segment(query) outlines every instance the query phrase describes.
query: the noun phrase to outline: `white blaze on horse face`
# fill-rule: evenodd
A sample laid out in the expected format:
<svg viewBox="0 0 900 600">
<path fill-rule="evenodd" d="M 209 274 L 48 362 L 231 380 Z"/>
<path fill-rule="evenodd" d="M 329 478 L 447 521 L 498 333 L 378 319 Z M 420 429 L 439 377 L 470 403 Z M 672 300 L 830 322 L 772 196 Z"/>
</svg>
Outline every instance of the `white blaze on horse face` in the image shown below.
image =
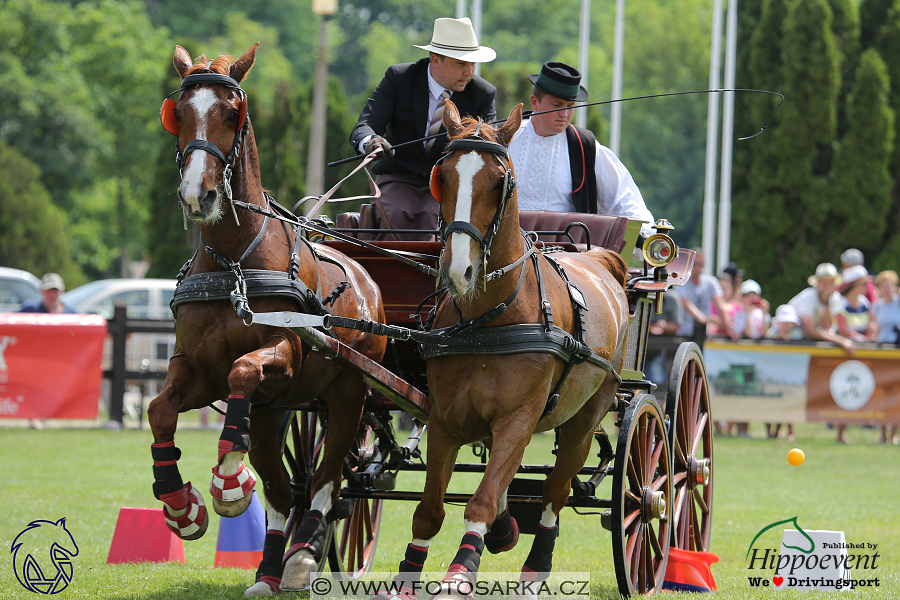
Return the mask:
<svg viewBox="0 0 900 600">
<path fill-rule="evenodd" d="M 327 515 L 332 506 L 332 493 L 334 486 L 333 482 L 328 482 L 317 492 L 312 500 L 310 507 L 310 510 L 319 510 L 323 515 Z"/>
<path fill-rule="evenodd" d="M 456 167 L 459 177 L 459 183 L 455 213 L 451 221 L 458 221 L 469 223 L 472 215 L 474 178 L 486 164 L 478 152 L 472 151 L 459 158 Z M 466 272 L 473 265 L 469 252 L 470 248 L 471 236 L 460 232 L 455 232 L 450 235 L 452 258 L 449 271 L 449 276 L 458 290 L 467 289 L 469 282 L 465 281 Z"/>
<path fill-rule="evenodd" d="M 190 156 L 190 161 L 183 175 L 181 186 L 181 195 L 192 211 L 196 212 L 200 210 L 199 200 L 201 192 L 207 152 L 201 149 L 193 151 Z M 197 125 L 194 139 L 201 140 L 207 140 L 207 132 L 209 113 L 219 100 L 213 90 L 206 88 L 199 88 L 187 102 L 195 113 Z M 216 210 L 211 212 L 216 215 Z"/>
</svg>

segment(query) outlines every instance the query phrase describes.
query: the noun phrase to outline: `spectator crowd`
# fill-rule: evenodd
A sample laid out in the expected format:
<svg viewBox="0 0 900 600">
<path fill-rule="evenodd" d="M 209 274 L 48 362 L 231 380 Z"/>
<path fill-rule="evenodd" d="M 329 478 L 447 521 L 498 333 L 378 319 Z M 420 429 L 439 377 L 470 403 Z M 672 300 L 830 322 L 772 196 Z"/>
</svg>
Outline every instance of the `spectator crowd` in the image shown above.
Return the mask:
<svg viewBox="0 0 900 600">
<path fill-rule="evenodd" d="M 658 317 L 660 324 L 650 329 L 653 334 L 666 334 L 701 339 L 707 336 L 734 339 L 755 339 L 827 341 L 840 346 L 848 356 L 856 352 L 857 344 L 865 342 L 900 345 L 900 300 L 897 272 L 887 269 L 873 276 L 865 269 L 863 252 L 852 248 L 842 253 L 840 270 L 832 263 L 821 263 L 807 281 L 809 285 L 773 312 L 760 284 L 752 279 L 745 279 L 743 271 L 732 261 L 716 277 L 702 273 L 706 260 L 702 249 L 695 248 L 696 256 L 692 274 L 684 286 L 667 290 L 663 314 Z M 648 358 L 648 378 L 665 381 L 665 350 Z M 885 426 L 882 431 L 882 442 L 899 443 L 896 426 Z M 837 442 L 848 443 L 843 425 L 836 425 Z M 777 437 L 780 426 L 767 424 L 767 436 Z M 737 423 L 738 434 L 746 434 L 746 424 Z M 789 440 L 793 435 L 792 427 L 788 426 Z"/>
</svg>

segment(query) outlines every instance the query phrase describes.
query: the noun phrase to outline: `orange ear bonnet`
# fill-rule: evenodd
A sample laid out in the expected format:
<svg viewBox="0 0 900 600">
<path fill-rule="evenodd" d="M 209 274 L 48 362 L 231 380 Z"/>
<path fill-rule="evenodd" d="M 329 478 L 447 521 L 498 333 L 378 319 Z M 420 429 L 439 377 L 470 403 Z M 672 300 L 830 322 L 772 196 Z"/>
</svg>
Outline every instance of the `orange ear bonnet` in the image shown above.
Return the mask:
<svg viewBox="0 0 900 600">
<path fill-rule="evenodd" d="M 431 171 L 430 180 L 430 187 L 431 193 L 436 202 L 441 203 L 442 201 L 442 191 L 441 168 L 441 164 L 436 164 Z"/>
</svg>

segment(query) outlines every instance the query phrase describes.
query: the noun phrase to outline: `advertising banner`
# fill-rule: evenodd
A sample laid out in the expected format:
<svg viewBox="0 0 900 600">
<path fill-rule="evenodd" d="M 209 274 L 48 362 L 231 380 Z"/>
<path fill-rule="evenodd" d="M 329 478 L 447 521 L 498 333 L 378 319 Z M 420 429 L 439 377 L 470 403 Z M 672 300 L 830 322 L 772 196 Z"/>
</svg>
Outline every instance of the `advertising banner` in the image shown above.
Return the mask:
<svg viewBox="0 0 900 600">
<path fill-rule="evenodd" d="M 848 355 L 841 348 L 810 343 L 803 344 L 707 339 L 703 352 L 710 388 L 710 399 L 713 413 L 717 419 L 739 422 L 761 421 L 793 423 L 807 421 L 865 424 L 876 423 L 900 423 L 900 350 L 892 348 L 858 348 L 853 355 Z"/>
<path fill-rule="evenodd" d="M 101 366 L 104 340 L 107 332 L 107 320 L 97 315 L 23 313 L 0 313 L 0 418 L 33 419 L 92 419 L 97 417 L 102 375 Z"/>
</svg>

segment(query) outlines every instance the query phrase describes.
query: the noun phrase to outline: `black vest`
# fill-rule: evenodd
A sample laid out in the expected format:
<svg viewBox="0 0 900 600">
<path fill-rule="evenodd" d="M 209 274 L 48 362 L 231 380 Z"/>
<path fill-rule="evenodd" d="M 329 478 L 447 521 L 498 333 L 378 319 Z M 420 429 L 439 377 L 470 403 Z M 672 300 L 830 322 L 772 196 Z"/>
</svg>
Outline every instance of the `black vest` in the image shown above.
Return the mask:
<svg viewBox="0 0 900 600">
<path fill-rule="evenodd" d="M 577 212 L 590 213 L 597 213 L 598 201 L 598 195 L 595 169 L 596 145 L 596 138 L 589 130 L 569 125 L 566 130 L 573 190 L 572 197 Z"/>
</svg>

